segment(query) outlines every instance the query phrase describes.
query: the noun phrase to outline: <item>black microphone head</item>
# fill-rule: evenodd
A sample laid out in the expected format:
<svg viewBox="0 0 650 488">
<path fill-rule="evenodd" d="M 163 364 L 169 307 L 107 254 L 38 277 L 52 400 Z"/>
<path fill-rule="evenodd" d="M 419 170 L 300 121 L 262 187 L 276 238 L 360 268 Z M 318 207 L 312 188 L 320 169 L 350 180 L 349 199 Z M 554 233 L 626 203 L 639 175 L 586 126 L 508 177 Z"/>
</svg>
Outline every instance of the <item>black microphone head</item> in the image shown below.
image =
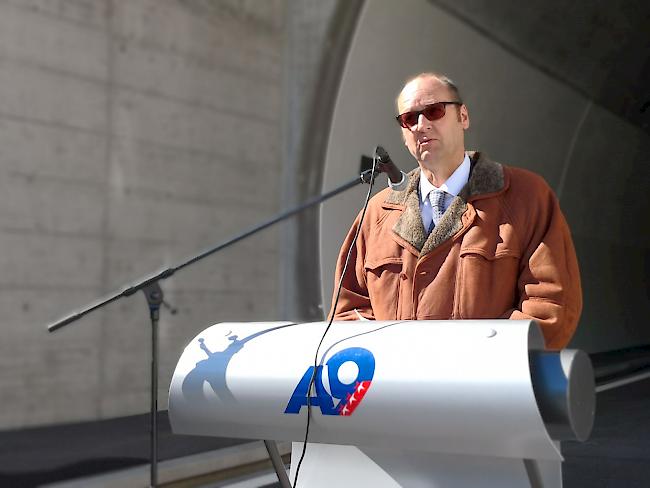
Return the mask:
<svg viewBox="0 0 650 488">
<path fill-rule="evenodd" d="M 390 163 L 391 159 L 386 150 L 381 146 L 377 146 L 376 149 L 376 154 L 378 158 L 381 163 Z"/>
</svg>

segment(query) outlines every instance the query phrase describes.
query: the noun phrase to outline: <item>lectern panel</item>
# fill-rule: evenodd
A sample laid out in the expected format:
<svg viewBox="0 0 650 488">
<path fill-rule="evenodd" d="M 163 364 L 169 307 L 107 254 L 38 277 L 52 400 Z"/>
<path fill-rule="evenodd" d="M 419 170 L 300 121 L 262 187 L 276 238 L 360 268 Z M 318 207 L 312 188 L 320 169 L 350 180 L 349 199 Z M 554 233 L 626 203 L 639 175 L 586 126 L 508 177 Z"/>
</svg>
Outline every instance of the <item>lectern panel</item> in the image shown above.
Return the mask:
<svg viewBox="0 0 650 488">
<path fill-rule="evenodd" d="M 543 340 L 537 325 L 531 321 L 487 320 L 463 321 L 419 321 L 397 322 L 366 321 L 333 323 L 323 342 L 315 370 L 314 355 L 327 323 L 221 323 L 208 328 L 193 339 L 182 354 L 172 380 L 169 404 L 170 418 L 174 432 L 187 434 L 300 441 L 304 438 L 307 410 L 307 390 L 312 374 L 316 378 L 310 395 L 312 407 L 311 442 L 341 444 L 459 454 L 538 459 L 561 459 L 561 455 L 547 433 L 536 403 L 529 364 L 529 350 L 543 350 Z"/>
</svg>

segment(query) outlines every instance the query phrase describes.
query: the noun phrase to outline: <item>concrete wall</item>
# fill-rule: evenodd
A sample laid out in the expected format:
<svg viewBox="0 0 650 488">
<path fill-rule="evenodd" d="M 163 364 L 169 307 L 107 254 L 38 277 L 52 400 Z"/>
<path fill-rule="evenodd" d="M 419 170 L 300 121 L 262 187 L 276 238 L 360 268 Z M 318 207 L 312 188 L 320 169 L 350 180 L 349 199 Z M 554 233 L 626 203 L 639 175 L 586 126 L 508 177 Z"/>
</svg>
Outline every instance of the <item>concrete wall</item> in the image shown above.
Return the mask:
<svg viewBox="0 0 650 488">
<path fill-rule="evenodd" d="M 177 263 L 196 251 L 224 239 L 275 213 L 280 208 L 285 1 L 279 0 L 252 1 L 110 0 L 5 0 L 0 3 L 0 292 L 0 389 L 2 393 L 0 429 L 147 412 L 150 353 L 148 311 L 142 294 L 119 301 L 51 335 L 46 332 L 46 323 L 150 271 Z M 199 331 L 216 321 L 278 318 L 279 232 L 271 229 L 162 283 L 168 301 L 179 309 L 176 316 L 163 309 L 160 327 L 160 404 L 166 406 L 166 388 L 183 346 Z"/>
<path fill-rule="evenodd" d="M 323 144 L 319 145 L 319 136 L 326 142 L 326 136 L 322 130 L 313 129 L 319 121 L 329 126 L 331 109 L 336 93 L 328 93 L 322 70 L 333 70 L 331 60 L 341 34 L 335 13 L 354 7 L 353 3 L 337 0 L 287 0 L 285 56 L 285 127 L 283 161 L 283 208 L 290 208 L 320 193 L 320 178 L 322 167 Z M 282 224 L 283 253 L 281 309 L 284 318 L 296 321 L 321 320 L 323 315 L 320 293 L 320 264 L 318 254 L 318 208 L 314 207 Z M 342 43 L 346 52 L 348 43 L 346 38 Z M 318 109 L 319 101 L 325 106 Z"/>
<path fill-rule="evenodd" d="M 573 230 L 583 269 L 586 311 L 574 345 L 594 351 L 650 342 L 641 318 L 647 315 L 647 230 L 637 222 L 646 210 L 648 136 L 597 103 L 518 57 L 448 11 L 427 1 L 271 0 L 0 0 L 0 371 L 0 430 L 145 412 L 149 407 L 149 322 L 144 296 L 138 295 L 115 303 L 56 333 L 47 334 L 46 323 L 154 269 L 180 263 L 184 257 L 227 238 L 296 202 L 353 178 L 358 172 L 360 156 L 381 142 L 405 169 L 413 166 L 393 121 L 393 98 L 405 77 L 423 69 L 435 68 L 452 73 L 463 88 L 473 122 L 468 145 L 486 150 L 493 158 L 538 170 L 556 189 Z M 319 236 L 317 211 L 262 233 L 163 282 L 167 300 L 180 310 L 176 316 L 163 309 L 161 325 L 160 407 L 165 409 L 167 384 L 182 348 L 196 333 L 213 323 L 226 320 L 319 319 L 324 311 L 314 283 L 319 273 L 318 248 L 321 243 L 323 304 L 329 306 L 334 260 L 345 231 L 363 200 L 365 189 L 361 186 L 337 198 L 323 213 L 323 232 Z M 613 198 L 592 204 L 602 185 L 600 174 L 615 165 L 618 171 L 610 182 Z M 340 66 L 346 62 L 348 38 L 363 4 L 363 12 L 339 90 Z M 386 36 L 398 26 L 409 25 L 409 36 Z M 338 94 L 332 125 L 328 120 Z M 327 165 L 322 164 L 328 139 Z"/>
</svg>

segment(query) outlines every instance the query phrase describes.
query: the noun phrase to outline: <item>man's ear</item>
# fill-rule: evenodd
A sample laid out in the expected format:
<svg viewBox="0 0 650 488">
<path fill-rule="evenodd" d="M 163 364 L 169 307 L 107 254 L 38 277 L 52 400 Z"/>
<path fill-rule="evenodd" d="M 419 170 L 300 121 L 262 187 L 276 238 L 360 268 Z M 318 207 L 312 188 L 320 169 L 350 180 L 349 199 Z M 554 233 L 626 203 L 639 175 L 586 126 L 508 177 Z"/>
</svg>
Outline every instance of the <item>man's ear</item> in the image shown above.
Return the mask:
<svg viewBox="0 0 650 488">
<path fill-rule="evenodd" d="M 459 118 L 464 130 L 468 129 L 470 125 L 469 115 L 467 107 L 463 104 L 460 108 L 459 113 Z"/>
</svg>

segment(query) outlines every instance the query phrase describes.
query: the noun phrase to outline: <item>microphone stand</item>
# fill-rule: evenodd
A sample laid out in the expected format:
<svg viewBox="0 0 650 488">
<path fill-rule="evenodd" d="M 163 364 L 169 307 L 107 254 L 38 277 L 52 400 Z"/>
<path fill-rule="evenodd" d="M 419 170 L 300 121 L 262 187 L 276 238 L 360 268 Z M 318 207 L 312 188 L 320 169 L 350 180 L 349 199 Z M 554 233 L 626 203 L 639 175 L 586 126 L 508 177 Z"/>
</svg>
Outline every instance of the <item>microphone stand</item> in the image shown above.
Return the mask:
<svg viewBox="0 0 650 488">
<path fill-rule="evenodd" d="M 281 212 L 274 217 L 188 259 L 177 266 L 167 268 L 145 277 L 120 291 L 99 299 L 83 308 L 48 325 L 49 332 L 53 332 L 79 319 L 87 314 L 121 298 L 133 295 L 138 291 L 143 291 L 148 304 L 151 326 L 151 390 L 150 413 L 151 417 L 150 430 L 150 487 L 155 488 L 157 484 L 157 444 L 158 440 L 157 423 L 158 357 L 158 324 L 161 304 L 167 305 L 159 281 L 168 278 L 180 270 L 279 222 L 288 218 L 306 209 L 323 202 L 352 187 L 362 183 L 369 183 L 372 170 L 365 170 L 356 178 L 320 196 L 314 197 L 291 209 Z M 280 481 L 288 480 L 286 472 L 280 473 L 280 468 L 275 461 L 277 449 L 269 449 L 268 441 L 264 441 L 272 459 Z"/>
</svg>

